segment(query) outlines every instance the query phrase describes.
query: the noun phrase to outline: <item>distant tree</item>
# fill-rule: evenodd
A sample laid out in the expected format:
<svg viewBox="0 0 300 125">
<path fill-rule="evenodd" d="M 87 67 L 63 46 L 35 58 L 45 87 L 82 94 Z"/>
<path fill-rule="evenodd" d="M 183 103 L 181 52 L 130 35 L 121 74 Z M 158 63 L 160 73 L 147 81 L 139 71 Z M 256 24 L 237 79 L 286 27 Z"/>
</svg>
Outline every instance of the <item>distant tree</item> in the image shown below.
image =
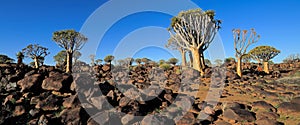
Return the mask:
<svg viewBox="0 0 300 125">
<path fill-rule="evenodd" d="M 99 59 L 95 60 L 95 62 L 98 66 L 99 65 L 101 64 L 103 60 L 102 59 Z"/>
<path fill-rule="evenodd" d="M 162 59 L 158 61 L 158 65 L 162 65 L 162 64 L 166 63 L 166 61 Z"/>
<path fill-rule="evenodd" d="M 114 56 L 110 55 L 109 55 L 105 57 L 104 60 L 105 62 L 111 64 L 111 63 L 114 59 Z"/>
<path fill-rule="evenodd" d="M 150 59 L 146 58 L 142 58 L 141 60 L 144 64 L 148 64 L 150 62 L 148 61 L 152 61 Z"/>
<path fill-rule="evenodd" d="M 193 56 L 193 68 L 194 68 L 200 72 L 202 77 L 204 75 L 204 71 L 206 67 L 204 60 L 204 52 L 209 46 L 215 37 L 215 36 L 220 28 L 221 21 L 214 18 L 215 16 L 215 12 L 211 10 L 207 11 L 204 11 L 200 9 L 194 9 L 192 10 L 184 11 L 180 12 L 177 16 L 173 17 L 171 23 L 171 28 L 169 28 L 169 32 L 172 38 L 176 41 L 179 46 L 191 52 Z"/>
<path fill-rule="evenodd" d="M 223 62 L 224 61 L 220 59 L 216 59 L 214 62 L 216 66 L 221 66 Z"/>
<path fill-rule="evenodd" d="M 255 43 L 259 40 L 260 36 L 260 34 L 259 36 L 253 28 L 252 28 L 248 34 L 249 31 L 247 30 L 243 30 L 243 31 L 239 29 L 233 29 L 234 43 L 235 54 L 237 61 L 237 73 L 241 78 L 242 74 L 242 60 L 243 56 L 247 53 L 247 49 L 250 45 Z"/>
<path fill-rule="evenodd" d="M 91 66 L 94 66 L 95 64 L 95 56 L 96 55 L 92 54 L 89 56 L 91 60 Z"/>
<path fill-rule="evenodd" d="M 206 59 L 204 60 L 206 65 L 210 67 L 212 66 L 212 64 L 210 60 L 208 59 Z"/>
<path fill-rule="evenodd" d="M 142 59 L 138 58 L 136 58 L 135 61 L 138 65 L 140 65 L 142 61 Z"/>
<path fill-rule="evenodd" d="M 6 55 L 4 55 L 0 54 L 0 63 L 3 63 L 1 64 L 6 63 L 13 63 L 14 61 L 15 60 L 11 58 Z"/>
<path fill-rule="evenodd" d="M 279 54 L 280 52 L 281 51 L 276 49 L 276 48 L 269 46 L 259 46 L 249 51 L 249 53 L 250 55 L 257 58 L 261 60 L 262 63 L 263 61 L 264 68 L 264 72 L 268 74 L 269 74 L 269 61 Z"/>
<path fill-rule="evenodd" d="M 81 52 L 77 51 L 76 50 L 73 54 L 73 59 L 75 65 L 79 59 L 82 55 Z"/>
<path fill-rule="evenodd" d="M 126 64 L 128 67 L 131 66 L 134 61 L 134 59 L 130 57 L 126 58 L 124 59 L 126 60 L 124 60 Z"/>
<path fill-rule="evenodd" d="M 176 65 L 177 62 L 178 64 L 178 59 L 174 58 L 170 58 L 168 61 L 169 64 Z"/>
<path fill-rule="evenodd" d="M 165 71 L 169 70 L 171 67 L 171 65 L 166 63 L 159 66 L 159 68 L 163 69 Z"/>
<path fill-rule="evenodd" d="M 224 62 L 226 63 L 235 62 L 235 58 L 231 57 L 229 57 L 225 59 Z"/>
<path fill-rule="evenodd" d="M 17 58 L 18 62 L 17 60 L 17 65 L 19 65 L 23 64 L 23 60 L 25 56 L 24 55 L 22 52 L 19 52 L 16 54 Z"/>
<path fill-rule="evenodd" d="M 65 50 L 63 50 L 59 52 L 53 57 L 55 62 L 57 62 L 55 63 L 61 66 L 65 64 L 63 63 L 66 63 L 66 59 L 68 59 L 66 57 L 67 55 Z"/>
<path fill-rule="evenodd" d="M 67 54 L 67 58 L 66 71 L 68 73 L 72 73 L 72 63 L 73 55 L 75 51 L 79 51 L 84 45 L 87 41 L 88 40 L 85 36 L 80 33 L 75 31 L 76 30 L 60 30 L 62 31 L 58 31 L 54 32 L 52 37 L 53 41 L 55 41 L 58 45 L 59 46 L 65 50 Z"/>
<path fill-rule="evenodd" d="M 157 67 L 158 65 L 155 61 L 151 61 L 148 63 L 152 66 Z"/>
<path fill-rule="evenodd" d="M 42 62 L 39 61 L 43 61 L 45 56 L 46 56 L 51 53 L 48 52 L 48 48 L 43 47 L 37 44 L 31 44 L 26 47 L 27 48 L 22 49 L 22 52 L 25 56 L 30 58 L 34 60 L 35 64 L 35 68 L 39 68 L 39 66 Z"/>
<path fill-rule="evenodd" d="M 245 63 L 250 63 L 250 61 L 254 58 L 250 56 L 252 55 L 246 54 L 242 57 L 242 61 Z"/>
<path fill-rule="evenodd" d="M 283 60 L 284 63 L 292 63 L 297 60 L 300 61 L 300 54 L 292 54 L 290 55 Z"/>
</svg>

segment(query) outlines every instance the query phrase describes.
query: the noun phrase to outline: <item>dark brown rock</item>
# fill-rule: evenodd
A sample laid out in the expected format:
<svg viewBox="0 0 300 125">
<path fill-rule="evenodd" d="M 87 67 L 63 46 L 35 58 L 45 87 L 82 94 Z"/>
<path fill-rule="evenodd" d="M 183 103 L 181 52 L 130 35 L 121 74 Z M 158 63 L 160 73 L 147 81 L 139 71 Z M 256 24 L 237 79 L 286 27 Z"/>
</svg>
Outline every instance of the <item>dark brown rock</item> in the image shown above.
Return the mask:
<svg viewBox="0 0 300 125">
<path fill-rule="evenodd" d="M 18 85 L 21 86 L 21 92 L 26 91 L 35 91 L 40 90 L 42 77 L 40 74 L 34 74 L 32 75 L 31 75 L 17 82 Z"/>
<path fill-rule="evenodd" d="M 244 121 L 248 121 L 250 122 L 255 120 L 255 118 L 252 113 L 244 109 L 234 108 L 227 108 L 229 109 L 225 109 L 224 114 L 223 112 L 224 118 L 232 120 L 235 120 L 240 122 Z"/>
</svg>

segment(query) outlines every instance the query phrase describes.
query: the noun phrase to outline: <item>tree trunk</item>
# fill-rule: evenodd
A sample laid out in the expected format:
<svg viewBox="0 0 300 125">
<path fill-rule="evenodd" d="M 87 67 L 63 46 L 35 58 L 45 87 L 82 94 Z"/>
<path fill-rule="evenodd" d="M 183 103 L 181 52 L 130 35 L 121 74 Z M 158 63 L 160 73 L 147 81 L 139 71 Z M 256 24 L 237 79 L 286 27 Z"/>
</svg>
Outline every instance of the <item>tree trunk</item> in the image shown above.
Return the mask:
<svg viewBox="0 0 300 125">
<path fill-rule="evenodd" d="M 186 51 L 182 49 L 180 49 L 180 51 L 182 59 L 182 65 L 183 67 L 186 66 Z"/>
<path fill-rule="evenodd" d="M 35 68 L 39 68 L 39 61 L 37 57 L 35 57 L 34 60 L 35 64 Z"/>
<path fill-rule="evenodd" d="M 18 66 L 22 64 L 23 62 L 22 58 L 18 58 L 17 64 Z"/>
<path fill-rule="evenodd" d="M 205 70 L 206 67 L 205 62 L 203 51 L 201 51 L 199 52 L 200 58 L 200 65 L 201 69 Z"/>
<path fill-rule="evenodd" d="M 267 74 L 271 73 L 269 71 L 269 63 L 267 62 L 263 62 L 264 68 L 264 72 Z"/>
<path fill-rule="evenodd" d="M 194 63 L 193 59 L 193 55 L 192 55 L 191 51 L 187 52 L 189 53 L 190 65 L 190 67 L 194 68 L 193 67 L 193 63 Z"/>
<path fill-rule="evenodd" d="M 236 69 L 238 76 L 242 77 L 242 58 L 241 57 L 237 57 L 237 68 Z"/>
<path fill-rule="evenodd" d="M 72 73 L 72 54 L 74 53 L 70 52 L 67 52 L 67 60 L 66 69 L 66 73 Z"/>
<path fill-rule="evenodd" d="M 198 49 L 192 49 L 191 53 L 193 54 L 193 60 L 194 64 L 193 62 L 193 68 L 199 71 L 201 76 L 205 75 L 204 74 L 204 71 L 201 67 L 201 66 L 200 62 L 201 64 L 200 59 L 201 61 L 199 51 Z"/>
</svg>

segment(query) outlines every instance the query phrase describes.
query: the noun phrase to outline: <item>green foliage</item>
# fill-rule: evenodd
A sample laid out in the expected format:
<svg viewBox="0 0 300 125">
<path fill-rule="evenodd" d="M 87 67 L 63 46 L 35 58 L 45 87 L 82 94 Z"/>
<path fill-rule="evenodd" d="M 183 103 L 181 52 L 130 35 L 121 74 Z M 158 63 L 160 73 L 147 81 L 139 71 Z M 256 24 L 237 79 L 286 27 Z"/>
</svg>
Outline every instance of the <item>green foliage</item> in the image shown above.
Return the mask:
<svg viewBox="0 0 300 125">
<path fill-rule="evenodd" d="M 221 66 L 223 62 L 224 61 L 220 59 L 216 59 L 214 62 L 216 66 Z"/>
<path fill-rule="evenodd" d="M 75 31 L 76 30 L 60 30 L 62 31 L 57 31 L 53 33 L 52 39 L 62 48 L 63 48 L 67 51 L 72 51 L 80 50 L 84 45 L 87 41 L 88 40 L 85 36 L 80 33 Z"/>
<path fill-rule="evenodd" d="M 162 59 L 158 61 L 158 65 L 162 65 L 162 64 L 166 63 L 166 61 Z"/>
<path fill-rule="evenodd" d="M 66 63 L 67 54 L 65 50 L 63 50 L 58 53 L 53 57 L 56 63 L 60 65 L 64 64 L 65 63 Z"/>
<path fill-rule="evenodd" d="M 254 49 L 250 50 L 248 54 L 254 57 L 255 58 L 262 60 L 263 62 L 267 62 L 276 56 L 280 53 L 280 50 L 277 50 L 276 48 L 269 46 L 260 46 L 256 47 Z"/>
<path fill-rule="evenodd" d="M 38 59 L 43 58 L 49 54 L 51 53 L 48 52 L 48 48 L 41 46 L 38 44 L 31 44 L 26 47 L 27 48 L 22 49 L 22 52 L 25 56 L 30 58 L 33 59 L 37 58 Z"/>
<path fill-rule="evenodd" d="M 234 62 L 236 61 L 235 58 L 231 57 L 229 57 L 224 60 L 225 63 Z"/>
<path fill-rule="evenodd" d="M 0 63 L 13 63 L 14 61 L 15 60 L 5 55 L 0 54 Z"/>
<path fill-rule="evenodd" d="M 170 58 L 168 61 L 169 64 L 176 65 L 177 62 L 178 64 L 178 59 L 174 58 Z"/>
<path fill-rule="evenodd" d="M 204 61 L 207 66 L 211 67 L 212 65 L 211 61 L 209 59 L 205 59 Z"/>
<path fill-rule="evenodd" d="M 105 57 L 104 60 L 106 63 L 111 63 L 112 61 L 112 59 L 113 61 L 115 57 L 111 55 L 109 55 Z"/>
<path fill-rule="evenodd" d="M 135 60 L 136 63 L 141 64 L 142 60 L 143 59 L 137 58 Z"/>
<path fill-rule="evenodd" d="M 171 65 L 166 63 L 159 66 L 159 68 L 161 68 L 165 71 L 169 70 L 171 67 Z"/>
<path fill-rule="evenodd" d="M 147 58 L 142 58 L 141 60 L 144 64 L 148 64 L 151 60 Z"/>
</svg>

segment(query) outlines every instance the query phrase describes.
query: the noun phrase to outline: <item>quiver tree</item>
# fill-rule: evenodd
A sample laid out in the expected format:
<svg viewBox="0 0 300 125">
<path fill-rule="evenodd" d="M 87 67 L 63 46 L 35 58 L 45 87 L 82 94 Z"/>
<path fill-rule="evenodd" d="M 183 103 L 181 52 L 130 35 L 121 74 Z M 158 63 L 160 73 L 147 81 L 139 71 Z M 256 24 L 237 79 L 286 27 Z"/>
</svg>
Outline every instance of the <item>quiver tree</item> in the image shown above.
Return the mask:
<svg viewBox="0 0 300 125">
<path fill-rule="evenodd" d="M 65 66 L 67 62 L 67 52 L 64 50 L 62 50 L 53 57 L 55 62 L 57 63 L 57 65 L 65 67 Z M 79 51 L 75 51 L 73 55 L 73 60 L 74 62 L 73 67 L 74 65 L 75 63 L 76 65 L 76 63 L 81 56 L 82 55 Z"/>
<path fill-rule="evenodd" d="M 99 65 L 101 64 L 103 60 L 102 59 L 99 59 L 95 60 L 95 62 L 98 66 Z"/>
<path fill-rule="evenodd" d="M 17 58 L 17 65 L 19 65 L 23 64 L 23 60 L 25 56 L 24 55 L 22 52 L 19 52 L 16 54 Z"/>
<path fill-rule="evenodd" d="M 13 63 L 15 60 L 11 58 L 6 55 L 4 55 L 0 54 L 0 64 L 5 63 Z"/>
<path fill-rule="evenodd" d="M 34 60 L 34 64 L 35 68 L 39 68 L 39 64 L 44 62 L 40 62 L 43 61 L 45 57 L 46 56 L 51 53 L 47 52 L 48 50 L 48 48 L 43 47 L 37 44 L 31 44 L 26 47 L 27 48 L 22 49 L 22 52 L 25 56 L 30 58 Z"/>
<path fill-rule="evenodd" d="M 260 34 L 259 36 L 253 28 L 250 31 L 250 32 L 247 30 L 243 30 L 243 31 L 239 29 L 233 29 L 234 45 L 235 52 L 235 56 L 237 60 L 237 66 L 236 66 L 237 73 L 241 78 L 242 74 L 242 59 L 245 54 L 246 56 L 247 50 L 247 49 L 251 44 L 255 43 L 259 40 L 260 36 Z"/>
<path fill-rule="evenodd" d="M 114 59 L 114 56 L 110 55 L 109 55 L 105 57 L 104 60 L 105 62 L 111 64 L 111 63 Z"/>
<path fill-rule="evenodd" d="M 265 73 L 269 74 L 269 61 L 279 54 L 280 52 L 281 51 L 276 49 L 276 48 L 269 46 L 259 46 L 249 51 L 249 55 L 252 55 L 250 56 L 260 60 L 262 63 L 263 61 L 264 71 Z"/>
<path fill-rule="evenodd" d="M 91 66 L 94 66 L 95 64 L 95 56 L 96 55 L 92 54 L 89 56 L 91 60 Z"/>
<path fill-rule="evenodd" d="M 65 50 L 67 54 L 67 58 L 66 71 L 67 73 L 71 73 L 72 71 L 72 61 L 73 55 L 75 51 L 79 51 L 84 45 L 87 41 L 87 38 L 83 35 L 81 33 L 77 32 L 74 30 L 63 30 L 61 31 L 57 31 L 53 33 L 53 37 L 52 38 L 61 48 L 65 49 Z"/>
<path fill-rule="evenodd" d="M 208 11 L 204 11 L 200 9 L 193 9 L 195 10 L 191 10 L 180 12 L 176 17 L 172 17 L 171 28 L 169 28 L 169 32 L 171 36 L 175 40 L 178 45 L 184 49 L 188 50 L 192 53 L 193 59 L 193 68 L 194 68 L 200 72 L 203 77 L 204 73 L 204 70 L 206 67 L 204 60 L 204 52 L 209 46 L 215 37 L 215 36 L 220 28 L 221 21 L 219 20 L 214 19 L 215 13 L 215 12 L 210 10 Z"/>
<path fill-rule="evenodd" d="M 136 58 L 135 61 L 138 65 L 140 65 L 142 61 L 142 59 L 138 58 Z"/>
<path fill-rule="evenodd" d="M 174 58 L 170 58 L 168 61 L 168 63 L 174 65 L 175 67 L 176 63 L 178 63 L 178 59 Z"/>
<path fill-rule="evenodd" d="M 178 50 L 180 52 L 181 56 L 182 64 L 180 65 L 185 66 L 186 66 L 187 63 L 186 58 L 186 54 L 187 50 L 182 47 L 179 45 L 178 45 L 176 40 L 180 40 L 179 36 L 177 35 L 176 35 L 173 37 L 170 37 L 167 44 L 166 43 L 166 47 L 171 49 L 174 50 Z M 174 37 L 178 37 L 177 39 L 173 39 L 175 38 Z M 179 41 L 177 42 L 181 42 L 183 41 Z"/>
</svg>

